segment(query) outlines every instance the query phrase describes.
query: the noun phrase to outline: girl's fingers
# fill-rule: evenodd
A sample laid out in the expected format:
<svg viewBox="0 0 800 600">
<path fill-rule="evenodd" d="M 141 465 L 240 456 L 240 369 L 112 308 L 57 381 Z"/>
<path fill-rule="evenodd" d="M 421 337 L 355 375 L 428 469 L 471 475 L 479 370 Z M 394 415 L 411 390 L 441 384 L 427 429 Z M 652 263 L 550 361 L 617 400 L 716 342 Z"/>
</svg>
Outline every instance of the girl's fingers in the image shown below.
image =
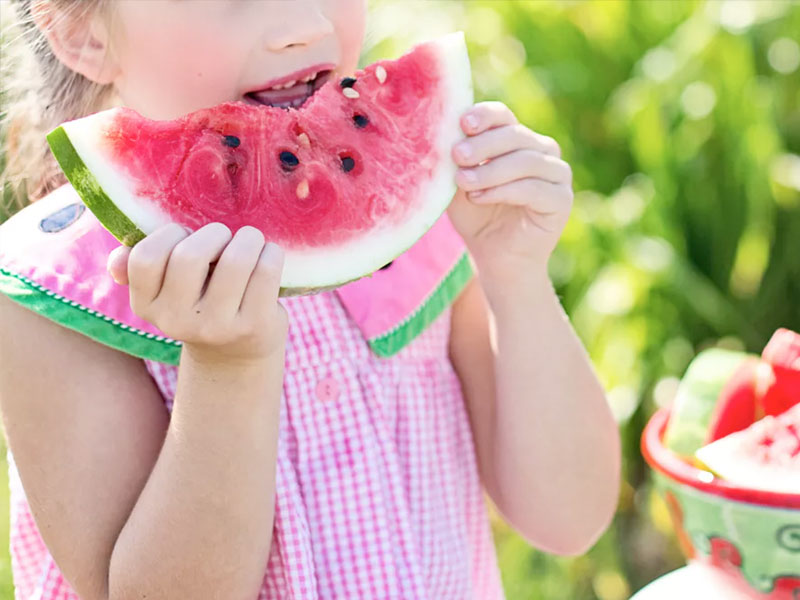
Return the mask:
<svg viewBox="0 0 800 600">
<path fill-rule="evenodd" d="M 132 309 L 139 315 L 139 308 L 151 303 L 159 293 L 162 286 L 164 274 L 169 258 L 171 250 L 190 234 L 182 227 L 171 223 L 156 230 L 134 246 L 130 251 L 127 261 L 127 273 Z"/>
<path fill-rule="evenodd" d="M 531 149 L 541 153 L 560 157 L 560 147 L 554 139 L 537 133 L 520 124 L 514 124 L 491 129 L 480 134 L 466 139 L 457 144 L 453 150 L 453 157 L 457 165 L 464 167 L 476 166 L 483 162 L 520 149 Z"/>
<path fill-rule="evenodd" d="M 227 245 L 221 255 L 208 284 L 205 294 L 201 298 L 200 303 L 213 308 L 219 314 L 235 314 L 238 310 L 252 273 L 261 254 L 265 241 L 262 232 L 252 226 L 246 226 L 238 230 L 231 241 Z"/>
<path fill-rule="evenodd" d="M 571 183 L 571 169 L 567 163 L 551 155 L 528 149 L 523 149 L 493 159 L 483 165 L 472 168 L 459 170 L 456 175 L 456 182 L 461 189 L 468 192 L 498 186 L 513 181 L 530 177 L 538 178 L 556 184 Z"/>
<path fill-rule="evenodd" d="M 158 297 L 184 298 L 193 305 L 201 295 L 202 289 L 209 272 L 210 264 L 218 259 L 232 237 L 230 230 L 224 225 L 220 223 L 211 223 L 204 226 L 176 245 L 170 254 L 163 283 Z"/>
<path fill-rule="evenodd" d="M 257 319 L 259 314 L 264 313 L 264 303 L 277 300 L 280 289 L 280 284 L 284 261 L 284 253 L 276 243 L 268 242 L 263 249 L 245 290 L 239 310 L 240 314 L 246 319 Z"/>
<path fill-rule="evenodd" d="M 128 285 L 128 260 L 131 250 L 128 246 L 120 246 L 112 250 L 109 254 L 107 261 L 107 270 L 116 283 L 123 285 Z"/>
<path fill-rule="evenodd" d="M 461 127 L 465 134 L 469 136 L 473 136 L 487 130 L 494 128 L 517 123 L 516 115 L 504 104 L 500 102 L 492 101 L 476 104 L 461 117 Z"/>
<path fill-rule="evenodd" d="M 535 213 L 547 215 L 563 212 L 569 213 L 573 195 L 570 188 L 561 184 L 556 184 L 533 178 L 525 178 L 488 189 L 468 193 L 468 198 L 476 204 L 487 204 L 502 203 L 526 207 Z"/>
</svg>

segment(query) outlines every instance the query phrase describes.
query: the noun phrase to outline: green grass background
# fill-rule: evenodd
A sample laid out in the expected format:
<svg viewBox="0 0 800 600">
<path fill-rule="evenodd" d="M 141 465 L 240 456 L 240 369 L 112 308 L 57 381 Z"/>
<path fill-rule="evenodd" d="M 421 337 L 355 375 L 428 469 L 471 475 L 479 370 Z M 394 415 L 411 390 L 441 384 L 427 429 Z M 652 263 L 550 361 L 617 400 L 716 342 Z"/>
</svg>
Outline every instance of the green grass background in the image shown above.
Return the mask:
<svg viewBox="0 0 800 600">
<path fill-rule="evenodd" d="M 411 42 L 460 28 L 467 33 L 478 99 L 502 99 L 530 128 L 558 138 L 575 174 L 576 199 L 573 215 L 551 263 L 551 274 L 561 297 L 602 378 L 624 442 L 624 480 L 614 524 L 591 551 L 578 558 L 558 558 L 534 550 L 498 519 L 493 521 L 504 584 L 509 600 L 624 600 L 648 582 L 682 564 L 663 506 L 654 498 L 638 445 L 641 428 L 657 406 L 670 402 L 677 382 L 695 352 L 711 345 L 759 351 L 776 327 L 800 328 L 800 79 L 797 38 L 800 31 L 800 3 L 787 0 L 588 0 L 582 1 L 518 0 L 371 0 L 372 14 L 364 61 L 397 54 Z M 8 554 L 0 551 L 0 597 L 11 598 Z M 0 546 L 7 546 L 7 498 L 0 484 Z"/>
</svg>

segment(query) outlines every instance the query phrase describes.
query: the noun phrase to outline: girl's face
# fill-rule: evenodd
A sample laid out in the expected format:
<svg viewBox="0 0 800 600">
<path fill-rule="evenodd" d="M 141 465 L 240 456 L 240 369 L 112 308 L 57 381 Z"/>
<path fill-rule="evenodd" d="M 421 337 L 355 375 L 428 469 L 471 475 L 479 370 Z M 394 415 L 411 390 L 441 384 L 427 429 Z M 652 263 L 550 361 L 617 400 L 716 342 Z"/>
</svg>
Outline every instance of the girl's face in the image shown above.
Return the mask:
<svg viewBox="0 0 800 600">
<path fill-rule="evenodd" d="M 228 101 L 290 105 L 298 105 L 328 77 L 337 77 L 351 72 L 356 68 L 365 29 L 366 0 L 111 0 L 110 51 L 116 66 L 114 83 L 123 103 L 152 119 L 171 119 L 192 111 Z M 283 90 L 275 89 L 296 80 L 295 85 Z M 322 74 L 308 82 L 302 80 Z"/>
</svg>

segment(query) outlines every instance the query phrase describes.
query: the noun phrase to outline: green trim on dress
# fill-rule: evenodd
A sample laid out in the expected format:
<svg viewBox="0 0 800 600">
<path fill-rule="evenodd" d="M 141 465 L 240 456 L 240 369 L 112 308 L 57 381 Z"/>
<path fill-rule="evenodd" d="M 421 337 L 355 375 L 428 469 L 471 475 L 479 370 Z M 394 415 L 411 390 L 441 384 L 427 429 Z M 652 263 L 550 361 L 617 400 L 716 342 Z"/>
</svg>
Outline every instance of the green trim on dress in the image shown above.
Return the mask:
<svg viewBox="0 0 800 600">
<path fill-rule="evenodd" d="M 412 314 L 386 333 L 369 341 L 369 345 L 377 355 L 386 358 L 393 356 L 411 342 L 431 324 L 455 299 L 464 288 L 472 276 L 473 272 L 469 259 L 469 255 L 465 252 L 455 265 L 434 290 Z"/>
<path fill-rule="evenodd" d="M 179 363 L 182 343 L 178 341 L 162 336 L 146 332 L 118 321 L 49 290 L 26 277 L 12 272 L 0 267 L 0 292 L 19 304 L 61 325 L 84 334 L 93 339 L 110 347 L 141 358 L 175 365 Z"/>
</svg>

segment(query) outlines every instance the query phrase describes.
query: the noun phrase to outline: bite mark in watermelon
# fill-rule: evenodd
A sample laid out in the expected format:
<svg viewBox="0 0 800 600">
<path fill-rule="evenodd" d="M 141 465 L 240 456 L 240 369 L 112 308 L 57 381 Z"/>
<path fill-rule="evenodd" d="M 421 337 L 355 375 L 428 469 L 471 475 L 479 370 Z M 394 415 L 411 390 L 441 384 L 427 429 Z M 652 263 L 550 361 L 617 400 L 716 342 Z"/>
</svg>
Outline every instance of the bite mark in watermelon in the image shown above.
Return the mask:
<svg viewBox="0 0 800 600">
<path fill-rule="evenodd" d="M 699 449 L 696 453 L 696 457 L 717 476 L 735 484 L 749 488 L 767 490 L 777 492 L 800 494 L 800 403 L 781 415 L 775 416 L 767 416 L 743 430 L 729 435 Z"/>
<path fill-rule="evenodd" d="M 131 246 L 162 225 L 173 221 L 194 230 L 218 220 L 234 231 L 251 224 L 284 249 L 286 258 L 281 284 L 283 295 L 330 288 L 372 273 L 413 245 L 441 216 L 455 192 L 455 165 L 450 158 L 451 146 L 462 137 L 458 120 L 473 102 L 469 61 L 462 33 L 419 45 L 398 60 L 377 62 L 356 73 L 347 82 L 329 81 L 298 109 L 285 109 L 234 102 L 204 109 L 171 121 L 152 121 L 127 108 L 117 108 L 64 124 L 49 134 L 48 141 L 67 178 L 101 223 L 123 243 Z"/>
</svg>

